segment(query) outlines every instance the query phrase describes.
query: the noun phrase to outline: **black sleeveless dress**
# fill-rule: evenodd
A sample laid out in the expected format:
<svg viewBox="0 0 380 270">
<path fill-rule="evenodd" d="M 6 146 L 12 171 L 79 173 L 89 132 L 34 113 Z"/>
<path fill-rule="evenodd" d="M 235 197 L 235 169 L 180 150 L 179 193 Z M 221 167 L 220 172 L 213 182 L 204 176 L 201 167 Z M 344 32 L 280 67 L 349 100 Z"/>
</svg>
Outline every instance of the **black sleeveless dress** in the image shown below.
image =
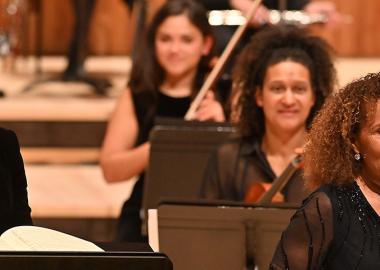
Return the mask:
<svg viewBox="0 0 380 270">
<path fill-rule="evenodd" d="M 132 93 L 132 97 L 135 108 L 135 111 L 139 127 L 139 132 L 136 144 L 136 146 L 140 145 L 148 141 L 149 134 L 154 125 L 154 119 L 157 117 L 166 117 L 183 118 L 189 107 L 192 99 L 189 97 L 174 98 L 157 91 L 158 93 L 157 97 L 152 96 L 152 94 L 147 92 L 136 93 Z M 140 210 L 142 206 L 142 202 L 144 181 L 144 173 L 140 175 L 134 187 L 130 197 L 123 205 L 119 221 L 116 241 L 143 242 L 147 240 L 146 237 L 142 236 L 141 229 L 142 222 L 140 216 Z"/>
</svg>

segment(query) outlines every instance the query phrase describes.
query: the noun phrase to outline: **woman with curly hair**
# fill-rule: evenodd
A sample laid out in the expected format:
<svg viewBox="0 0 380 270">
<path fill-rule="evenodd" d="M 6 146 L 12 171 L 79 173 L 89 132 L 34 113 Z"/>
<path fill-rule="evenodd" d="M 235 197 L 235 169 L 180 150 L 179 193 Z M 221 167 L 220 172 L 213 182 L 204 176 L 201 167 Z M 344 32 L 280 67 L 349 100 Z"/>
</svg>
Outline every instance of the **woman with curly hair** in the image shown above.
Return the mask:
<svg viewBox="0 0 380 270">
<path fill-rule="evenodd" d="M 234 95 L 232 99 L 233 113 L 241 136 L 219 147 L 211 157 L 206 171 L 200 197 L 208 199 L 216 199 L 238 201 L 245 200 L 250 187 L 258 183 L 267 183 L 266 187 L 282 173 L 292 159 L 296 156 L 295 149 L 305 145 L 307 128 L 315 114 L 319 110 L 325 99 L 332 92 L 336 80 L 335 71 L 330 53 L 330 47 L 320 38 L 310 36 L 305 32 L 295 28 L 282 27 L 268 29 L 256 34 L 239 56 L 234 73 Z M 298 172 L 293 175 L 291 180 L 282 193 L 287 201 L 300 203 L 307 195 L 300 173 Z"/>
<path fill-rule="evenodd" d="M 320 187 L 315 192 L 311 194 L 291 220 L 290 225 L 284 233 L 271 264 L 271 269 L 369 269 L 380 269 L 380 112 L 380 73 L 368 75 L 348 85 L 327 101 L 313 123 L 309 136 L 309 141 L 305 148 L 305 176 L 308 184 L 311 188 Z"/>
</svg>

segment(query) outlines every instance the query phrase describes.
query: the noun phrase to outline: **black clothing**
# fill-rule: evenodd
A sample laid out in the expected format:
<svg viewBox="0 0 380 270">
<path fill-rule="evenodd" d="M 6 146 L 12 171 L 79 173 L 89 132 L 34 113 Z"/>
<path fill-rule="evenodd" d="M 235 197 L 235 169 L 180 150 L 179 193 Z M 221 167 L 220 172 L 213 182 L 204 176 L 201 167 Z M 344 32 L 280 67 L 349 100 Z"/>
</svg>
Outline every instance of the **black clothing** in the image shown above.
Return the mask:
<svg viewBox="0 0 380 270">
<path fill-rule="evenodd" d="M 88 35 L 90 24 L 90 20 L 92 17 L 96 2 L 96 0 L 72 0 L 72 4 L 74 8 L 76 21 L 75 27 L 73 27 L 73 34 L 70 46 L 67 57 L 68 59 L 68 65 L 65 70 L 64 75 L 68 77 L 71 76 L 74 78 L 84 74 L 84 63 L 88 52 L 87 48 L 87 44 L 86 40 Z"/>
<path fill-rule="evenodd" d="M 211 10 L 216 10 L 231 9 L 231 7 L 229 3 L 231 1 L 227 0 L 199 0 L 205 7 L 206 9 Z M 299 10 L 303 8 L 306 4 L 310 2 L 310 0 L 288 0 L 287 3 L 287 9 L 292 10 Z M 279 0 L 264 0 L 263 3 L 267 8 L 272 9 L 278 9 L 279 5 Z"/>
<path fill-rule="evenodd" d="M 23 161 L 20 152 L 19 144 L 15 133 L 12 131 L 0 128 L 0 194 L 1 192 L 0 201 L 0 234 L 12 227 L 22 225 L 32 225 L 31 214 L 30 216 L 31 210 L 28 204 L 27 189 L 27 182 L 24 169 Z"/>
<path fill-rule="evenodd" d="M 254 183 L 271 183 L 276 177 L 264 153 L 261 149 L 260 144 L 257 140 L 252 140 L 234 139 L 221 145 L 212 155 L 206 168 L 201 191 L 201 197 L 207 199 L 224 200 L 239 201 L 243 201 L 247 192 Z M 289 182 L 284 188 L 283 193 L 287 202 L 300 203 L 309 194 L 305 189 L 300 171 L 297 171 L 292 177 Z"/>
<path fill-rule="evenodd" d="M 174 98 L 161 93 L 162 92 L 158 91 L 158 97 L 151 96 L 149 92 L 143 92 L 138 94 L 134 93 L 132 95 L 133 102 L 135 107 L 135 111 L 139 127 L 139 132 L 136 146 L 140 145 L 148 141 L 149 134 L 154 125 L 154 117 L 168 117 L 183 118 L 189 108 L 191 101 L 191 97 Z M 142 207 L 142 203 L 144 180 L 144 173 L 141 174 L 132 191 L 130 198 L 124 203 L 119 221 L 117 236 L 118 241 L 140 242 L 147 240 L 142 236 L 141 229 L 142 222 L 140 216 L 140 210 Z"/>
<path fill-rule="evenodd" d="M 307 4 L 311 1 L 309 0 L 287 0 L 286 3 L 286 9 L 289 10 L 300 10 L 304 8 L 306 4 Z M 272 9 L 278 9 L 279 7 L 279 0 L 264 0 L 263 3 L 267 8 Z"/>
<path fill-rule="evenodd" d="M 222 10 L 231 9 L 230 3 L 229 5 L 230 0 L 197 0 L 208 10 Z"/>
<path fill-rule="evenodd" d="M 356 183 L 344 187 L 324 186 L 309 196 L 292 218 L 288 227 L 282 236 L 271 264 L 270 269 L 288 269 L 292 270 L 305 269 L 316 269 L 333 270 L 342 269 L 346 270 L 355 269 L 375 270 L 380 269 L 380 218 L 368 202 Z"/>
</svg>

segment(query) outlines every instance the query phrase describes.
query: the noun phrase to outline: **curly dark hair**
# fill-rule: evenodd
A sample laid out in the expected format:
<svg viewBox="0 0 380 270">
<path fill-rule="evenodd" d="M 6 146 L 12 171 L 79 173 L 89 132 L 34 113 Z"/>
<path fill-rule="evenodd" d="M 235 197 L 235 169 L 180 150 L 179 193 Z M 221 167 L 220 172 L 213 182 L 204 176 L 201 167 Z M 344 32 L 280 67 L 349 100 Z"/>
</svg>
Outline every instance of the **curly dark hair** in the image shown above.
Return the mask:
<svg viewBox="0 0 380 270">
<path fill-rule="evenodd" d="M 265 132 L 264 116 L 263 111 L 255 102 L 255 95 L 257 90 L 262 88 L 267 69 L 273 65 L 283 61 L 290 60 L 302 64 L 309 70 L 311 81 L 312 89 L 316 98 L 316 102 L 312 108 L 307 120 L 307 126 L 309 126 L 314 116 L 324 102 L 325 98 L 332 92 L 336 83 L 336 73 L 332 58 L 332 49 L 325 41 L 318 37 L 308 35 L 307 31 L 292 27 L 279 26 L 281 27 L 269 27 L 254 35 L 250 42 L 243 50 L 239 56 L 233 71 L 233 98 L 235 92 L 240 95 L 237 105 L 239 109 L 239 115 L 238 126 L 241 133 L 242 137 L 253 137 L 261 139 Z"/>
<path fill-rule="evenodd" d="M 359 133 L 361 126 L 373 116 L 376 108 L 376 103 L 380 98 L 380 73 L 368 75 L 347 85 L 340 91 L 329 98 L 313 121 L 308 137 L 308 142 L 305 149 L 305 175 L 309 187 L 312 188 L 318 187 L 324 184 L 345 185 L 353 182 L 355 177 L 359 174 L 361 169 L 360 162 L 354 159 L 354 150 L 352 144 Z"/>
</svg>

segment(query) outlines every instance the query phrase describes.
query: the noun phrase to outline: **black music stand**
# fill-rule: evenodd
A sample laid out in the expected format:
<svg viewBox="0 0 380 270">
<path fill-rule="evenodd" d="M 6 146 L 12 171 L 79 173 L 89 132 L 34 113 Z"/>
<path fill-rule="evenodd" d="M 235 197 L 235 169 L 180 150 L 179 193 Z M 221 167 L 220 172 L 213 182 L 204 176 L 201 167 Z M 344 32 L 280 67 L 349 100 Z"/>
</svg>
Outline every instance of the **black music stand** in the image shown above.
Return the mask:
<svg viewBox="0 0 380 270">
<path fill-rule="evenodd" d="M 210 153 L 221 143 L 236 135 L 235 129 L 231 125 L 223 123 L 206 122 L 191 122 L 182 120 L 168 119 L 160 119 L 150 134 L 151 149 L 148 167 L 144 185 L 143 208 L 146 214 L 147 209 L 156 209 L 161 200 L 167 198 L 194 199 L 198 198 L 205 168 L 209 158 Z"/>
<path fill-rule="evenodd" d="M 60 252 L 40 252 L 34 251 L 30 252 L 10 251 L 0 251 L 0 269 L 7 269 L 28 270 L 32 269 L 49 270 L 81 270 L 85 269 L 98 270 L 135 269 L 136 270 L 173 270 L 172 264 L 168 257 L 161 253 L 145 252 Z"/>
<path fill-rule="evenodd" d="M 295 206 L 288 205 L 263 207 L 259 206 L 227 202 L 211 202 L 207 203 L 195 202 L 166 202 L 159 206 L 157 215 L 158 221 L 158 233 L 159 249 L 170 257 L 176 270 L 204 269 L 213 270 L 245 269 L 247 261 L 252 261 L 252 256 L 260 270 L 267 269 L 282 232 L 286 227 L 295 210 Z"/>
</svg>

